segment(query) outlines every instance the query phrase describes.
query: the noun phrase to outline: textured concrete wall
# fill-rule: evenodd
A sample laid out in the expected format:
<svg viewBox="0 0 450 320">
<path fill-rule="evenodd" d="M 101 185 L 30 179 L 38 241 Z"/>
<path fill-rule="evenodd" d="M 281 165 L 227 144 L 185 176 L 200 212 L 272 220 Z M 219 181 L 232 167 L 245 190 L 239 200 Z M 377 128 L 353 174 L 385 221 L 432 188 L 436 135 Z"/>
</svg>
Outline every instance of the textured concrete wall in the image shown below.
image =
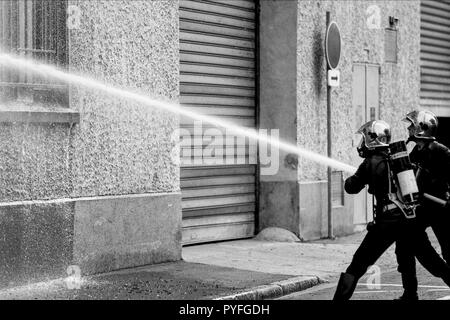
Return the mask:
<svg viewBox="0 0 450 320">
<path fill-rule="evenodd" d="M 83 273 L 99 272 L 141 265 L 181 259 L 181 202 L 179 180 L 179 166 L 171 157 L 176 141 L 171 141 L 173 132 L 180 126 L 178 116 L 168 112 L 80 87 L 72 87 L 69 106 L 80 112 L 80 123 L 76 128 L 74 139 L 73 178 L 73 197 L 86 197 L 101 196 L 97 199 L 76 205 L 74 222 L 74 263 L 80 266 Z M 154 98 L 177 103 L 179 94 L 179 60 L 178 1 L 69 1 L 80 9 L 81 17 L 79 27 L 70 31 L 70 68 L 120 88 L 134 90 Z M 141 198 L 119 197 L 123 195 L 151 193 Z"/>
<path fill-rule="evenodd" d="M 74 196 L 114 195 L 136 193 L 179 191 L 179 167 L 170 161 L 170 152 L 174 145 L 170 140 L 171 134 L 178 126 L 178 116 L 114 97 L 108 97 L 98 92 L 91 92 L 83 88 L 72 88 L 70 106 L 81 113 L 80 123 L 76 130 L 74 142 L 75 151 L 73 162 Z M 115 86 L 132 89 L 157 98 L 177 102 L 179 91 L 178 1 L 80 1 L 70 0 L 69 4 L 78 6 L 81 14 L 80 27 L 70 30 L 70 68 L 92 76 Z"/>
<path fill-rule="evenodd" d="M 401 116 L 410 109 L 419 105 L 420 72 L 419 68 L 420 34 L 420 10 L 419 1 L 339 1 L 298 1 L 298 68 L 298 143 L 302 146 L 325 155 L 327 150 L 326 125 L 326 63 L 324 55 L 324 45 L 326 29 L 326 11 L 330 11 L 332 19 L 336 21 L 340 27 L 342 42 L 341 60 L 338 68 L 341 74 L 341 86 L 333 90 L 332 99 L 332 133 L 333 156 L 342 161 L 356 165 L 355 151 L 352 145 L 352 137 L 359 124 L 354 124 L 354 112 L 352 106 L 352 65 L 356 62 L 378 63 L 381 67 L 380 84 L 380 117 L 390 123 L 393 128 L 393 140 L 404 137 L 400 121 Z M 388 25 L 388 16 L 399 17 L 398 36 L 398 64 L 384 63 L 384 32 Z M 299 181 L 314 181 L 326 178 L 326 168 L 302 159 L 299 168 Z M 368 15 L 366 11 L 371 4 L 380 7 L 381 29 L 369 29 L 367 25 Z"/>
<path fill-rule="evenodd" d="M 181 194 L 150 194 L 115 197 L 81 198 L 75 204 L 74 238 L 73 263 L 79 266 L 83 274 L 88 274 L 150 264 L 180 260 L 181 256 Z"/>
<path fill-rule="evenodd" d="M 0 123 L 0 202 L 70 197 L 72 191 L 71 161 L 73 134 L 73 127 L 69 124 L 10 123 Z"/>
<path fill-rule="evenodd" d="M 164 112 L 81 88 L 72 87 L 70 91 L 70 107 L 80 112 L 81 123 L 72 127 L 68 124 L 40 124 L 0 123 L 0 202 L 87 196 L 156 192 L 179 192 L 179 167 L 168 158 L 174 145 L 170 138 L 171 134 L 178 126 L 178 117 Z M 69 48 L 70 69 L 93 77 L 123 88 L 128 88 L 169 101 L 177 102 L 179 93 L 178 1 L 86 1 L 70 0 L 68 4 L 78 6 L 80 14 L 80 25 L 69 32 Z"/>
<path fill-rule="evenodd" d="M 297 73 L 296 69 L 297 51 L 296 37 L 297 14 L 296 10 L 297 4 L 293 1 L 274 1 L 270 0 L 261 2 L 260 19 L 260 52 L 259 56 L 260 64 L 260 102 L 259 123 L 261 129 L 272 129 L 279 130 L 279 138 L 295 145 L 297 139 Z M 296 165 L 297 155 L 289 155 L 284 151 L 280 149 L 279 164 L 279 169 L 277 173 L 272 175 L 261 175 L 261 181 L 297 181 Z"/>
<path fill-rule="evenodd" d="M 81 87 L 70 86 L 70 108 L 80 114 L 80 124 L 32 123 L 0 123 L 0 253 L 0 285 L 64 276 L 69 265 L 74 264 L 80 265 L 82 274 L 181 259 L 181 202 L 179 180 L 179 166 L 171 157 L 176 141 L 171 140 L 172 133 L 180 126 L 176 115 Z M 71 71 L 84 74 L 121 88 L 134 90 L 165 101 L 177 103 L 179 94 L 179 58 L 178 1 L 97 1 L 69 0 L 69 5 L 77 7 L 80 14 L 79 24 L 69 31 L 69 67 Z"/>
<path fill-rule="evenodd" d="M 67 276 L 66 270 L 68 266 L 72 264 L 73 251 L 73 237 L 74 203 L 66 202 L 55 202 L 51 203 L 41 202 L 30 202 L 17 204 L 0 206 L 0 288 L 20 284 L 52 278 Z"/>
<path fill-rule="evenodd" d="M 260 57 L 260 103 L 259 124 L 261 129 L 272 129 L 279 130 L 279 138 L 295 145 L 297 140 L 297 74 L 296 70 L 297 50 L 296 40 L 297 36 L 297 5 L 295 1 L 262 1 L 260 8 Z M 299 219 L 297 171 L 298 156 L 279 150 L 278 171 L 271 175 L 260 175 L 259 202 L 259 228 L 263 229 L 267 227 L 279 227 L 287 229 L 299 235 Z"/>
</svg>

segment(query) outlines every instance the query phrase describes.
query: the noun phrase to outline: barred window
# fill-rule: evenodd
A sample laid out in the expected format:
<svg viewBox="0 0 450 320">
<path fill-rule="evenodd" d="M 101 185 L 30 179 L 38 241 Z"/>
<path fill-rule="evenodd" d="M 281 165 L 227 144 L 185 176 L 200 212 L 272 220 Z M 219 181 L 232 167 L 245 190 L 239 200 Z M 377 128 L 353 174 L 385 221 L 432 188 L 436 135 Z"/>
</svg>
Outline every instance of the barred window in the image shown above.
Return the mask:
<svg viewBox="0 0 450 320">
<path fill-rule="evenodd" d="M 66 0 L 0 0 L 0 50 L 7 53 L 11 53 L 26 58 L 31 58 L 35 61 L 53 65 L 60 68 L 66 66 L 67 56 Z M 11 70 L 6 67 L 0 67 L 0 102 L 19 100 L 23 102 L 55 102 L 59 104 L 66 102 L 67 90 L 65 86 L 52 80 L 26 71 Z"/>
</svg>

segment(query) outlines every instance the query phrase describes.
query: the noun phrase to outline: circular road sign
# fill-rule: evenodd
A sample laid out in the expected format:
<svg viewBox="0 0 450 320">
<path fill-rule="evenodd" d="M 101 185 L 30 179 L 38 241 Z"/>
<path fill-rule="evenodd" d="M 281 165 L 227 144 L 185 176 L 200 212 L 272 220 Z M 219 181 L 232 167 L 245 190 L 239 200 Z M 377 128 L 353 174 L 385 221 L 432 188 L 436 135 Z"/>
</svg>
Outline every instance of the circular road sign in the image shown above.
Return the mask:
<svg viewBox="0 0 450 320">
<path fill-rule="evenodd" d="M 340 59 L 341 49 L 341 38 L 339 28 L 336 22 L 332 21 L 329 25 L 327 30 L 326 37 L 326 55 L 328 66 L 332 69 L 337 68 Z"/>
</svg>

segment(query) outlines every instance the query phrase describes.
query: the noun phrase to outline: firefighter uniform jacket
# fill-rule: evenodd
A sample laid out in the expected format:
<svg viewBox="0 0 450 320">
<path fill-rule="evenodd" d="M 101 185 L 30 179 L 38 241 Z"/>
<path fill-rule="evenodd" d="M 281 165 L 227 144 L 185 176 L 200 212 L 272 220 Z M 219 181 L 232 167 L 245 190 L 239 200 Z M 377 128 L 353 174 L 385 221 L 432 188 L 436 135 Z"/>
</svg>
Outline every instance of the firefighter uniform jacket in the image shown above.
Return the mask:
<svg viewBox="0 0 450 320">
<path fill-rule="evenodd" d="M 417 145 L 416 145 L 410 154 L 410 161 L 418 166 L 417 180 L 419 191 L 423 193 L 428 193 L 442 199 L 446 199 L 446 194 L 448 190 L 448 185 L 450 181 L 450 150 L 445 146 L 435 141 L 432 141 L 424 146 L 420 151 Z"/>
<path fill-rule="evenodd" d="M 365 159 L 359 167 L 354 175 L 346 179 L 344 187 L 346 192 L 350 194 L 357 194 L 368 184 L 368 192 L 374 196 L 376 200 L 376 204 L 375 208 L 376 216 L 375 220 L 386 219 L 393 220 L 402 219 L 404 218 L 403 213 L 388 199 L 389 191 L 394 192 L 396 191 L 395 186 L 390 178 L 388 163 L 388 157 L 387 152 L 380 151 L 375 154 Z"/>
</svg>

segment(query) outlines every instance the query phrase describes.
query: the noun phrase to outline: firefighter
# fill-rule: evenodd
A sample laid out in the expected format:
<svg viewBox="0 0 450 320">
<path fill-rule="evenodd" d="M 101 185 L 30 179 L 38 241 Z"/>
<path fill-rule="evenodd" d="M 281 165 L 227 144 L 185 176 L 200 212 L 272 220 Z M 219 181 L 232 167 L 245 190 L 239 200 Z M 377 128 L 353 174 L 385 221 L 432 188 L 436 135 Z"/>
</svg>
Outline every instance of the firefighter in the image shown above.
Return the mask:
<svg viewBox="0 0 450 320">
<path fill-rule="evenodd" d="M 385 121 L 378 120 L 365 123 L 357 132 L 363 136 L 357 148 L 359 155 L 365 159 L 354 175 L 345 180 L 345 191 L 351 194 L 358 194 L 367 184 L 369 187 L 368 192 L 373 195 L 376 201 L 374 208 L 374 222 L 369 224 L 367 228 L 368 232 L 353 257 L 352 261 L 345 272 L 341 274 L 333 300 L 347 300 L 351 298 L 358 281 L 365 273 L 368 267 L 374 264 L 381 255 L 395 242 L 400 239 L 405 239 L 404 243 L 408 243 L 414 248 L 413 252 L 426 269 L 434 275 L 443 279 L 446 284 L 450 286 L 450 269 L 435 251 L 425 234 L 416 238 L 416 228 L 412 227 L 416 219 L 407 219 L 403 211 L 391 199 L 392 194 L 396 192 L 396 187 L 389 167 L 389 145 L 391 138 L 390 126 Z"/>
<path fill-rule="evenodd" d="M 409 124 L 408 131 L 409 135 L 408 142 L 412 141 L 416 144 L 409 156 L 416 169 L 416 178 L 420 193 L 427 193 L 439 198 L 447 201 L 444 207 L 421 196 L 421 204 L 418 208 L 417 215 L 421 228 L 424 228 L 418 232 L 425 233 L 426 228 L 430 225 L 437 238 L 441 248 L 442 255 L 447 264 L 450 264 L 450 207 L 449 194 L 450 172 L 450 150 L 445 146 L 437 142 L 435 137 L 438 126 L 438 119 L 432 112 L 426 111 L 411 111 L 403 120 Z M 396 245 L 396 251 L 398 266 L 398 271 L 401 273 L 404 291 L 399 300 L 418 300 L 417 289 L 418 285 L 416 276 L 415 259 L 410 247 L 407 242 L 398 241 Z"/>
</svg>

